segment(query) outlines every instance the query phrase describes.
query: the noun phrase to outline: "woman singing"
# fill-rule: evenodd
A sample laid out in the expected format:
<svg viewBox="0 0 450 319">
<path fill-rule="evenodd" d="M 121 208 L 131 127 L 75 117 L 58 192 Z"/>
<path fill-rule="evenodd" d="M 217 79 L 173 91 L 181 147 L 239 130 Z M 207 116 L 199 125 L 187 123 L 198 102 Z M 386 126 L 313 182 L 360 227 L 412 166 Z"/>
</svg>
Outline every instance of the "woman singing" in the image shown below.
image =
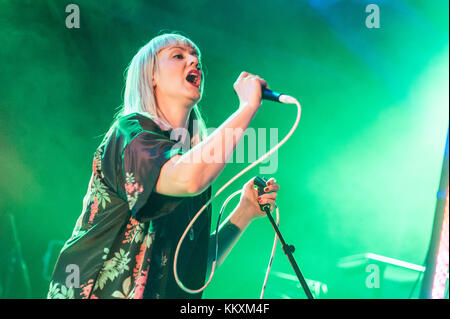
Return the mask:
<svg viewBox="0 0 450 319">
<path fill-rule="evenodd" d="M 201 298 L 201 294 L 188 294 L 175 283 L 173 271 L 174 252 L 180 238 L 193 216 L 211 198 L 211 185 L 221 172 L 261 104 L 261 86 L 267 86 L 266 82 L 258 76 L 242 72 L 233 86 L 239 98 L 239 106 L 221 126 L 208 136 L 197 105 L 201 98 L 204 81 L 200 60 L 200 50 L 190 39 L 177 34 L 165 34 L 156 37 L 138 51 L 128 67 L 123 107 L 94 155 L 90 182 L 83 203 L 83 209 L 71 237 L 65 244 L 58 258 L 48 292 L 48 298 Z M 185 286 L 195 290 L 203 285 L 215 248 L 215 233 L 210 234 L 211 210 L 210 205 L 195 223 L 182 245 L 178 259 L 178 275 Z M 270 203 L 273 210 L 279 186 L 271 177 L 264 193 L 259 198 L 251 180 L 244 185 L 239 203 L 219 230 L 219 266 L 253 218 L 265 215 L 258 204 Z M 220 161 L 204 160 L 204 154 L 220 152 Z M 174 129 L 188 132 L 180 140 L 173 139 Z M 224 134 L 227 129 L 237 133 Z"/>
</svg>

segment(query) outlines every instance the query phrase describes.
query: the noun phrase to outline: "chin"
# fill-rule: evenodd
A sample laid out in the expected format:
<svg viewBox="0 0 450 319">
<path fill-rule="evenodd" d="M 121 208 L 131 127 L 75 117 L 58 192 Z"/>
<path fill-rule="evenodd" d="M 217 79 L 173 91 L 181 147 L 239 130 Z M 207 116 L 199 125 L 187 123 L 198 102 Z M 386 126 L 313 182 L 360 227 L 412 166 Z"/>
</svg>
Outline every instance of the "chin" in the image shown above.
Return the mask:
<svg viewBox="0 0 450 319">
<path fill-rule="evenodd" d="M 196 99 L 191 100 L 191 102 L 189 106 L 190 107 L 192 107 L 196 105 L 200 100 L 200 98 Z"/>
<path fill-rule="evenodd" d="M 192 92 L 189 96 L 189 98 L 192 102 L 194 104 L 198 103 L 201 99 L 202 96 L 200 92 L 196 94 L 192 94 Z"/>
</svg>

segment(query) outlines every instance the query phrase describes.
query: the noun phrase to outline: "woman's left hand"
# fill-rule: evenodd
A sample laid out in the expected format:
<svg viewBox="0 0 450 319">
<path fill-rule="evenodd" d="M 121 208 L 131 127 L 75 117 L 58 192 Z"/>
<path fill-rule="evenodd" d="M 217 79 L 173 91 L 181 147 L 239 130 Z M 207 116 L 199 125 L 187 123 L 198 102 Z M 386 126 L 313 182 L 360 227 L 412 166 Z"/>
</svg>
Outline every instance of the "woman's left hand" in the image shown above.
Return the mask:
<svg viewBox="0 0 450 319">
<path fill-rule="evenodd" d="M 239 204 L 239 208 L 241 208 L 249 218 L 253 219 L 259 217 L 265 216 L 267 214 L 263 211 L 262 211 L 259 205 L 270 204 L 270 211 L 272 212 L 275 207 L 275 201 L 277 197 L 277 193 L 280 187 L 276 182 L 274 178 L 270 178 L 267 182 L 267 186 L 264 190 L 265 192 L 262 196 L 258 196 L 258 191 L 253 181 L 255 179 L 253 178 L 245 184 L 242 191 Z"/>
</svg>

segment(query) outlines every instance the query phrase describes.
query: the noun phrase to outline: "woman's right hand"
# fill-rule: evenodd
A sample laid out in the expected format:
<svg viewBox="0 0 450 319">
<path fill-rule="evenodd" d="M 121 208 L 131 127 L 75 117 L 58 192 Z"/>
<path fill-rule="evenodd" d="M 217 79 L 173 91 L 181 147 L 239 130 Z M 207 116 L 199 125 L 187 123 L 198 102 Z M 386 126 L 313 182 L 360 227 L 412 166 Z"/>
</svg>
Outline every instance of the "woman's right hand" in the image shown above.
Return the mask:
<svg viewBox="0 0 450 319">
<path fill-rule="evenodd" d="M 247 72 L 242 72 L 238 78 L 233 85 L 234 89 L 237 94 L 239 98 L 240 103 L 240 107 L 251 107 L 257 109 L 261 105 L 262 91 L 262 87 L 268 87 L 266 81 L 260 77 L 256 75 L 251 74 Z"/>
</svg>

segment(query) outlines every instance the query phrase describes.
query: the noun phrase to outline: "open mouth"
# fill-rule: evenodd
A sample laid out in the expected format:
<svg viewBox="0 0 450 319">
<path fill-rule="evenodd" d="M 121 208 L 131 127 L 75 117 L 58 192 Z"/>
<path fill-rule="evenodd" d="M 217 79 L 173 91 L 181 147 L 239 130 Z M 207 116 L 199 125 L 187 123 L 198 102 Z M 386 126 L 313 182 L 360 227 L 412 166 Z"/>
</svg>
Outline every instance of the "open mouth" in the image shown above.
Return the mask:
<svg viewBox="0 0 450 319">
<path fill-rule="evenodd" d="M 201 76 L 199 71 L 193 70 L 194 71 L 190 71 L 187 76 L 186 79 L 189 83 L 197 87 L 199 87 L 201 82 Z"/>
</svg>

